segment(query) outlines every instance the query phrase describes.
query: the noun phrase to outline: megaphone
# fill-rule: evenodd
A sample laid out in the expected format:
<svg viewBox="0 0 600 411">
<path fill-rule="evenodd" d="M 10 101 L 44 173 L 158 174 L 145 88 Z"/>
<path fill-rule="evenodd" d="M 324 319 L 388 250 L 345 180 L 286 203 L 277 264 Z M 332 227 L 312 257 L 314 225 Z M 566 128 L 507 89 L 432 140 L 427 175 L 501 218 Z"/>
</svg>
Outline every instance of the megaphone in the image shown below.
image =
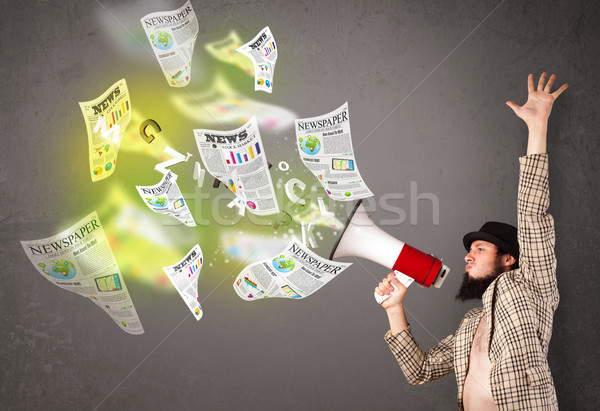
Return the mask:
<svg viewBox="0 0 600 411">
<path fill-rule="evenodd" d="M 367 214 L 361 199 L 355 206 L 350 215 L 345 227 L 329 255 L 330 260 L 345 256 L 354 256 L 368 259 L 397 272 L 401 273 L 411 278 L 419 284 L 427 288 L 432 285 L 437 288 L 441 287 L 450 270 L 440 259 L 431 254 L 427 254 L 393 237 L 374 224 Z M 379 303 L 389 296 L 375 296 Z"/>
</svg>

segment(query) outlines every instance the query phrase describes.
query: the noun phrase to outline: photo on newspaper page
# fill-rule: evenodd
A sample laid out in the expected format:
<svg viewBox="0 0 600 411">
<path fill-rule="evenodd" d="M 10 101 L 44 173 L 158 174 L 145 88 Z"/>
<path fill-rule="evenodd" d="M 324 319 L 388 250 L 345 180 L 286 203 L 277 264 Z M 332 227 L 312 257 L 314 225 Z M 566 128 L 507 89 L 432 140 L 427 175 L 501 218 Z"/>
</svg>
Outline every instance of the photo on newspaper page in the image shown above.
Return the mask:
<svg viewBox="0 0 600 411">
<path fill-rule="evenodd" d="M 264 149 L 256 120 L 254 116 L 245 124 L 235 130 L 227 131 L 220 131 L 200 129 L 194 129 L 194 135 L 202 161 L 207 172 L 227 186 L 243 203 L 246 210 L 256 215 L 262 216 L 280 213 Z"/>
<path fill-rule="evenodd" d="M 197 289 L 199 276 L 203 262 L 203 255 L 200 247 L 197 243 L 187 254 L 185 257 L 175 264 L 167 267 L 163 267 L 163 270 L 186 304 L 197 320 L 201 319 L 203 314 Z"/>
<path fill-rule="evenodd" d="M 85 122 L 88 139 L 89 155 L 89 166 L 92 182 L 100 181 L 112 175 L 116 168 L 117 156 L 122 138 L 131 119 L 132 108 L 127 85 L 124 78 L 115 83 L 99 97 L 93 100 L 79 103 Z"/>
<path fill-rule="evenodd" d="M 242 46 L 242 42 L 239 36 L 235 31 L 231 31 L 225 38 L 209 43 L 205 44 L 205 49 L 215 58 L 223 62 L 234 65 L 240 68 L 250 75 L 254 74 L 254 66 L 251 60 L 236 51 L 237 49 Z"/>
<path fill-rule="evenodd" d="M 90 214 L 66 230 L 54 236 L 37 240 L 21 241 L 22 246 L 28 258 L 41 275 L 58 287 L 82 296 L 93 302 L 107 313 L 122 330 L 130 334 L 143 334 L 144 331 L 128 291 L 123 277 L 115 260 L 101 224 L 95 211 Z"/>
<path fill-rule="evenodd" d="M 250 58 L 254 66 L 255 78 L 255 91 L 261 90 L 270 93 L 272 92 L 274 71 L 278 53 L 275 40 L 268 26 L 263 29 L 250 41 L 237 49 L 241 53 Z"/>
<path fill-rule="evenodd" d="M 331 198 L 338 201 L 352 201 L 373 196 L 360 174 L 357 166 L 352 144 L 348 106 L 347 101 L 339 108 L 327 114 L 316 117 L 295 120 L 295 127 L 300 157 L 305 166 L 313 173 Z"/>
<path fill-rule="evenodd" d="M 191 66 L 193 51 L 199 28 L 198 21 L 189 0 L 183 6 L 176 10 L 150 13 L 140 19 L 148 39 L 165 77 L 169 85 L 173 87 L 183 87 L 189 84 L 191 77 Z"/>
<path fill-rule="evenodd" d="M 172 171 L 168 170 L 159 183 L 152 186 L 136 186 L 137 190 L 144 202 L 150 209 L 156 213 L 172 216 L 187 226 L 192 227 L 196 226 L 195 221 L 179 188 L 176 181 L 178 176 L 173 173 Z"/>
<path fill-rule="evenodd" d="M 319 256 L 294 239 L 289 243 L 285 249 L 275 256 L 249 265 L 243 269 L 234 282 L 233 287 L 239 297 L 247 301 L 253 301 L 266 298 L 282 298 L 299 299 L 307 297 L 322 287 L 351 265 L 351 263 L 347 263 L 328 260 Z"/>
</svg>

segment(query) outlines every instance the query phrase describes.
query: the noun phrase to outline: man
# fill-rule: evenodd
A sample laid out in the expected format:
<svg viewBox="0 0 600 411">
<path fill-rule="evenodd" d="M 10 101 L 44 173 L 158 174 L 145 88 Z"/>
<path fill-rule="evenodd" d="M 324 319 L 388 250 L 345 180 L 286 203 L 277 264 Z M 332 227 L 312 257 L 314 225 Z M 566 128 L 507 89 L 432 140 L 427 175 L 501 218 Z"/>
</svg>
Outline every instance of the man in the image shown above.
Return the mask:
<svg viewBox="0 0 600 411">
<path fill-rule="evenodd" d="M 555 390 L 547 359 L 548 346 L 551 336 L 553 315 L 559 301 L 556 279 L 556 261 L 554 253 L 554 225 L 552 217 L 546 213 L 549 203 L 546 144 L 547 124 L 553 102 L 569 86 L 565 84 L 551 94 L 556 75 L 552 75 L 546 84 L 547 73 L 542 73 L 535 91 L 532 73 L 528 78 L 528 101 L 521 107 L 510 101 L 506 103 L 527 125 L 529 132 L 526 156 L 520 158 L 520 177 L 518 195 L 518 229 L 507 224 L 488 221 L 479 231 L 467 234 L 463 240 L 468 253 L 465 277 L 456 299 L 464 300 L 481 297 L 484 306 L 469 310 L 454 335 L 448 336 L 432 349 L 423 352 L 414 339 L 404 313 L 403 305 L 406 289 L 391 273 L 375 288 L 378 295 L 392 295 L 381 304 L 388 314 L 390 329 L 385 338 L 409 382 L 414 385 L 425 383 L 455 372 L 457 381 L 459 410 L 558 409 Z"/>
</svg>

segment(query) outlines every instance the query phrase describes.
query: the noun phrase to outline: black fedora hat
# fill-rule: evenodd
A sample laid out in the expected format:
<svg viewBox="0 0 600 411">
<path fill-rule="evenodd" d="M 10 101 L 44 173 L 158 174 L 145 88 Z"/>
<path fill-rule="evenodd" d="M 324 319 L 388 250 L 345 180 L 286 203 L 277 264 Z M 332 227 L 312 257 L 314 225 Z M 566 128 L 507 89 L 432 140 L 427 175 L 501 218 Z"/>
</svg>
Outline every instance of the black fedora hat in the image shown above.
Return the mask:
<svg viewBox="0 0 600 411">
<path fill-rule="evenodd" d="M 480 240 L 489 242 L 506 251 L 518 261 L 519 257 L 519 247 L 517 237 L 517 228 L 509 224 L 499 222 L 489 221 L 482 226 L 479 231 L 471 232 L 465 235 L 463 239 L 463 243 L 467 251 L 470 251 L 471 244 L 475 241 Z"/>
</svg>

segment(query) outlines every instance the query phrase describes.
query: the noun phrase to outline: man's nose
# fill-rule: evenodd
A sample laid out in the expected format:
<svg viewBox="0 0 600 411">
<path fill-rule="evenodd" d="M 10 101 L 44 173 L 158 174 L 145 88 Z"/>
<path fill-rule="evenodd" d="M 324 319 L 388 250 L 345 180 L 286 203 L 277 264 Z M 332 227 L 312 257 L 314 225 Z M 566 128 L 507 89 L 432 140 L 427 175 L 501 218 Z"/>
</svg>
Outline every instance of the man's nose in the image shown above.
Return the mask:
<svg viewBox="0 0 600 411">
<path fill-rule="evenodd" d="M 467 263 L 471 263 L 473 261 L 473 257 L 472 257 L 470 252 L 464 257 L 466 258 L 464 258 Z"/>
</svg>

